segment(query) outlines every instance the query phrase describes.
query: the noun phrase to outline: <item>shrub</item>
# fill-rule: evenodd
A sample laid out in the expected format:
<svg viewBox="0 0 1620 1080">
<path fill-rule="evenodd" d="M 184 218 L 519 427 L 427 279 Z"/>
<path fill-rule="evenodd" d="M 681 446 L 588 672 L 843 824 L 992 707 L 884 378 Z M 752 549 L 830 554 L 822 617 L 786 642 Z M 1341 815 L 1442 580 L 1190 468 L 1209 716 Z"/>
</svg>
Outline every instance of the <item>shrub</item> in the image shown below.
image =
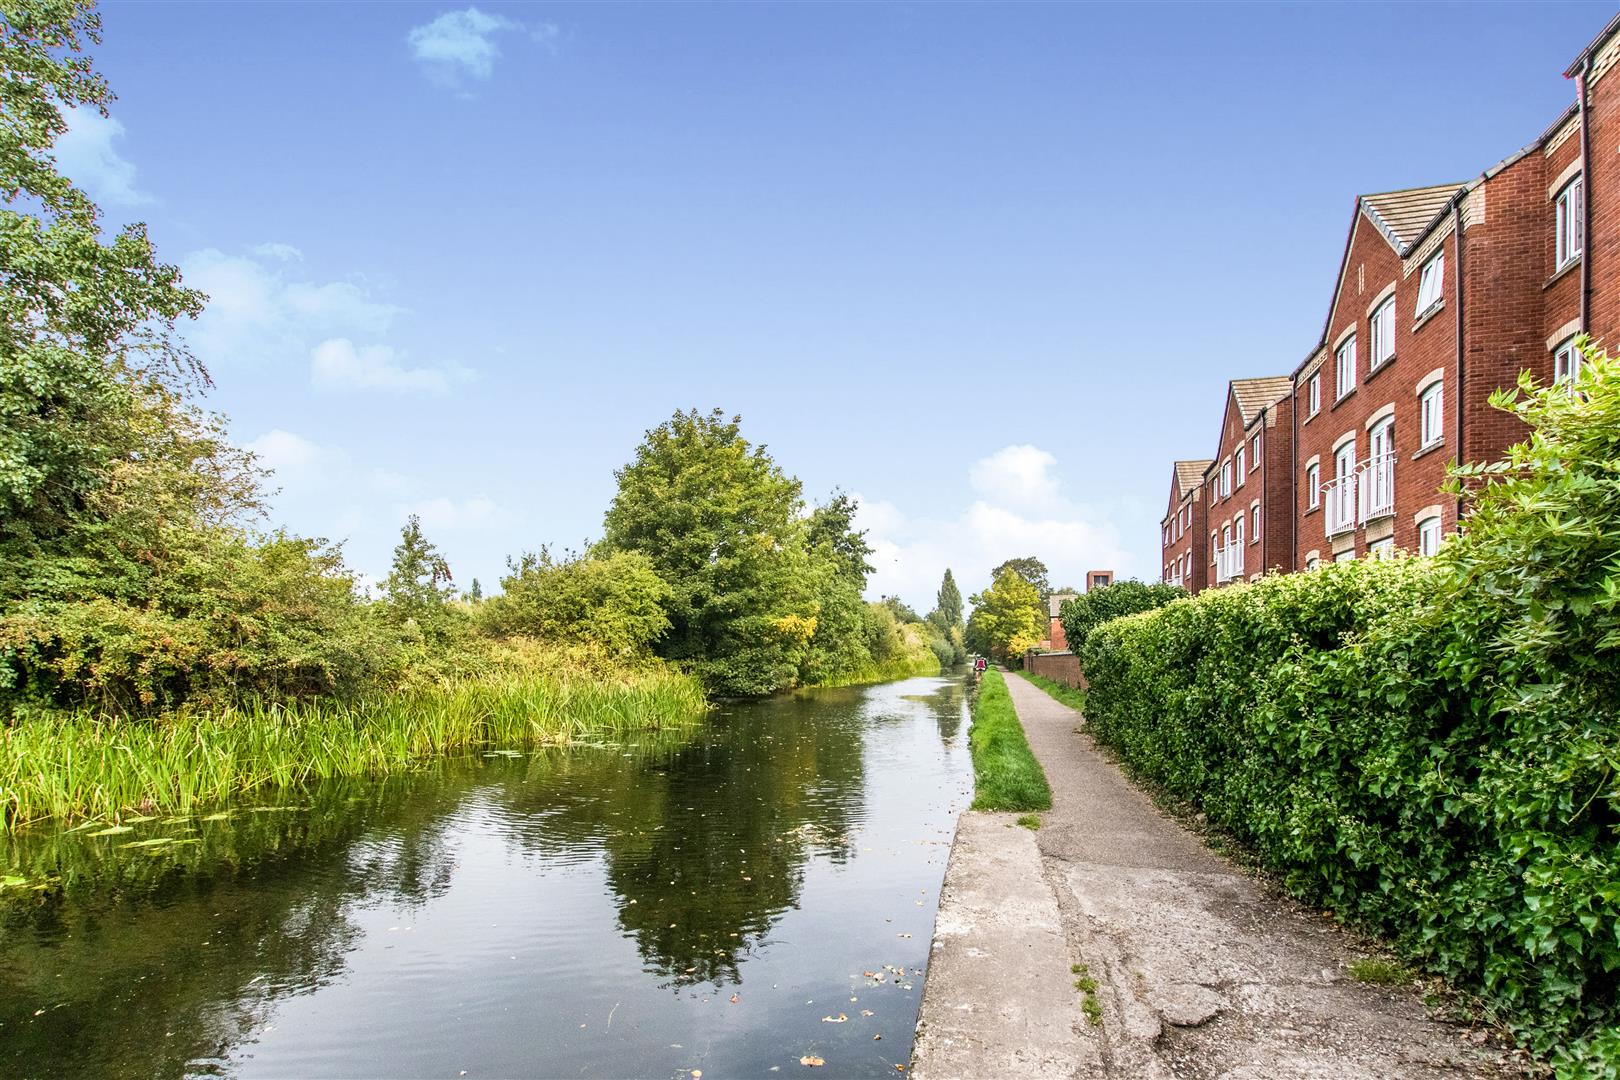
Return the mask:
<svg viewBox="0 0 1620 1080">
<path fill-rule="evenodd" d="M 1104 622 L 1125 615 L 1154 609 L 1189 594 L 1181 586 L 1164 583 L 1144 583 L 1135 579 L 1126 579 L 1072 598 L 1062 605 L 1059 615 L 1069 649 L 1078 653 L 1092 629 Z"/>
<path fill-rule="evenodd" d="M 1616 973 L 1620 970 L 1620 626 L 1620 368 L 1594 353 L 1579 394 L 1529 384 L 1494 400 L 1531 424 L 1532 436 L 1497 464 L 1458 469 L 1454 489 L 1469 505 L 1464 527 L 1433 559 L 1341 564 L 1206 593 L 1098 626 L 1084 643 L 1089 729 L 1130 767 L 1248 845 L 1296 894 L 1392 938 L 1401 952 L 1473 991 L 1567 1076 L 1620 1074 Z"/>
</svg>

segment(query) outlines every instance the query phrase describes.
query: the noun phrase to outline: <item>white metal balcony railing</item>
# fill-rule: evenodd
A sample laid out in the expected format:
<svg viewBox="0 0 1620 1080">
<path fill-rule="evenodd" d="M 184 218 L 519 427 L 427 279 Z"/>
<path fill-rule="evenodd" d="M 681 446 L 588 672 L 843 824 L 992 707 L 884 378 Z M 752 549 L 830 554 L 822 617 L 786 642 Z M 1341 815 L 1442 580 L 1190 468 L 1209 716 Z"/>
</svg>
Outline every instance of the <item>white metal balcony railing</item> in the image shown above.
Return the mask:
<svg viewBox="0 0 1620 1080">
<path fill-rule="evenodd" d="M 1357 473 L 1353 473 L 1337 478 L 1323 486 L 1322 493 L 1324 503 L 1326 535 L 1331 537 L 1354 529 L 1357 521 Z"/>
<path fill-rule="evenodd" d="M 1359 469 L 1359 515 L 1362 522 L 1393 514 L 1395 454 L 1385 453 L 1368 459 Z"/>
<path fill-rule="evenodd" d="M 1242 542 L 1235 542 L 1216 548 L 1217 583 L 1223 583 L 1242 577 L 1244 570 L 1244 554 Z"/>
</svg>

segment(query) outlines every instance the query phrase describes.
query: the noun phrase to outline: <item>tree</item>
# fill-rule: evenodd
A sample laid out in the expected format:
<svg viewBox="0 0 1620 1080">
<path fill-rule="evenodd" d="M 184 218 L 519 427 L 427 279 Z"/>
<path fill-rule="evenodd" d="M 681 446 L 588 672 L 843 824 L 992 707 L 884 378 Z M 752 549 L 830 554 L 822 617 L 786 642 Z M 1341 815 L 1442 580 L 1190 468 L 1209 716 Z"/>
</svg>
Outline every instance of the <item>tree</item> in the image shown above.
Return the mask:
<svg viewBox="0 0 1620 1080">
<path fill-rule="evenodd" d="M 502 578 L 503 593 L 488 601 L 479 617 L 480 624 L 495 633 L 525 635 L 546 640 L 593 646 L 624 659 L 647 656 L 650 646 L 670 626 L 663 607 L 670 597 L 670 588 L 656 573 L 649 558 L 638 552 L 606 552 L 588 556 L 566 555 L 559 561 L 543 546 L 538 553 L 526 553 L 517 560 L 508 560 L 509 573 Z"/>
<path fill-rule="evenodd" d="M 402 528 L 400 543 L 395 547 L 391 569 L 382 586 L 382 594 L 397 622 L 413 621 L 425 634 L 439 628 L 446 601 L 451 594 L 452 579 L 449 564 L 422 532 L 418 515 L 412 514 Z"/>
<path fill-rule="evenodd" d="M 474 577 L 471 581 L 470 587 L 468 591 L 468 598 L 472 603 L 477 604 L 483 600 L 483 594 L 481 585 L 478 578 Z"/>
<path fill-rule="evenodd" d="M 816 628 L 800 482 L 784 474 L 762 446 L 753 446 L 740 433 L 740 416 L 727 420 L 719 409 L 703 415 L 695 410 L 675 413 L 667 422 L 647 432 L 632 461 L 616 473 L 619 488 L 605 518 L 604 543 L 609 550 L 641 552 L 671 589 L 665 610 L 671 627 L 655 646 L 659 655 L 686 665 L 717 695 L 768 694 L 792 683 Z"/>
<path fill-rule="evenodd" d="M 944 571 L 943 578 L 936 597 L 936 609 L 941 616 L 947 628 L 958 627 L 962 623 L 963 603 L 961 594 L 950 567 Z"/>
<path fill-rule="evenodd" d="M 1003 570 L 1011 569 L 1036 589 L 1040 600 L 1044 601 L 1052 594 L 1048 579 L 1048 568 L 1041 560 L 1033 556 L 1027 557 L 1010 559 L 1001 564 L 992 571 L 992 579 L 998 578 Z"/>
<path fill-rule="evenodd" d="M 991 587 L 980 594 L 971 597 L 974 609 L 969 625 L 976 641 L 983 644 L 991 654 L 1003 659 L 1015 657 L 1041 641 L 1045 624 L 1041 598 L 1035 586 L 1010 565 L 1003 564 Z"/>
</svg>

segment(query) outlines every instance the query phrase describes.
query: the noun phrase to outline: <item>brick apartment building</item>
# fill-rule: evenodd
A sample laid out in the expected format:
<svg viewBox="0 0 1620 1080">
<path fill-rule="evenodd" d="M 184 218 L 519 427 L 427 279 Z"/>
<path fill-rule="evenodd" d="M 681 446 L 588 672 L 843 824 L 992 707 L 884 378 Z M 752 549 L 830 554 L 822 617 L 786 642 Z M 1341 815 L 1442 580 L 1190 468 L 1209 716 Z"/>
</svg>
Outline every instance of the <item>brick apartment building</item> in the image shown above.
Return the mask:
<svg viewBox="0 0 1620 1080">
<path fill-rule="evenodd" d="M 1285 376 L 1230 381 L 1216 454 L 1204 476 L 1209 551 L 1210 583 L 1217 585 L 1258 576 L 1268 570 L 1292 564 L 1294 525 L 1287 484 L 1291 461 L 1289 449 L 1292 411 L 1292 380 Z"/>
<path fill-rule="evenodd" d="M 1575 102 L 1532 143 L 1470 180 L 1357 197 L 1321 337 L 1289 378 L 1235 381 L 1229 388 L 1217 454 L 1205 475 L 1207 576 L 1174 572 L 1187 547 L 1184 537 L 1163 532 L 1164 576 L 1195 590 L 1269 570 L 1309 569 L 1325 561 L 1405 551 L 1428 555 L 1457 524 L 1458 504 L 1440 491 L 1450 462 L 1492 460 L 1526 434 L 1519 420 L 1489 407 L 1489 395 L 1528 369 L 1539 382 L 1579 377 L 1579 358 L 1572 341 L 1584 331 L 1600 342 L 1620 342 L 1620 77 L 1607 78 L 1620 60 L 1620 17 L 1616 17 L 1564 72 L 1575 88 Z M 1256 477 L 1253 447 L 1245 451 L 1248 481 L 1238 480 L 1239 432 L 1246 438 L 1258 415 L 1254 404 L 1281 384 L 1281 400 L 1266 406 L 1283 424 L 1264 427 L 1264 464 Z M 1244 403 L 1237 392 L 1243 384 L 1261 384 Z M 1263 542 L 1254 544 L 1255 510 L 1259 510 Z M 1249 514 L 1239 534 L 1239 510 Z"/>
<path fill-rule="evenodd" d="M 1209 549 L 1205 541 L 1208 516 L 1203 491 L 1205 473 L 1213 463 L 1212 459 L 1180 460 L 1174 463 L 1167 512 L 1161 522 L 1161 531 L 1164 560 L 1162 581 L 1182 585 L 1194 593 L 1209 584 Z"/>
</svg>

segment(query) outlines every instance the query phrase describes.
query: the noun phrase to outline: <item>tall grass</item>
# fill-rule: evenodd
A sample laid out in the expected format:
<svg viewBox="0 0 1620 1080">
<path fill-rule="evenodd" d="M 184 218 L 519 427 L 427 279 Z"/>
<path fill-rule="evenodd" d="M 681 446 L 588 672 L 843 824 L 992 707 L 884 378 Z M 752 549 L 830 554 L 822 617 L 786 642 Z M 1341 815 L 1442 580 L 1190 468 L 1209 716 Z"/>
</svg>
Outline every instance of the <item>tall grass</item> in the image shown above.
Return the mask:
<svg viewBox="0 0 1620 1080">
<path fill-rule="evenodd" d="M 1083 712 L 1085 700 L 1085 692 L 1077 687 L 1072 687 L 1043 676 L 1020 670 L 1019 675 L 1062 704 Z"/>
<path fill-rule="evenodd" d="M 1002 675 L 994 670 L 985 673 L 973 702 L 970 747 L 976 775 L 976 793 L 972 808 L 978 810 L 1021 811 L 1046 810 L 1051 808 L 1051 792 L 1043 770 L 1030 748 Z"/>
<path fill-rule="evenodd" d="M 810 684 L 815 687 L 828 688 L 859 686 L 899 680 L 912 677 L 939 674 L 942 670 L 938 657 L 929 651 L 919 655 L 900 657 L 881 663 L 871 663 Z"/>
<path fill-rule="evenodd" d="M 8 827 L 42 819 L 116 815 L 124 811 L 188 813 L 196 806 L 248 792 L 332 777 L 378 775 L 408 769 L 438 755 L 478 748 L 523 748 L 585 736 L 697 723 L 709 707 L 699 685 L 690 677 L 662 668 L 610 677 L 564 669 L 556 672 L 505 674 L 456 682 L 443 687 L 352 702 L 317 700 L 287 705 L 248 704 L 209 711 L 184 711 L 149 720 L 102 717 L 85 712 L 25 717 L 0 730 L 0 810 Z"/>
</svg>

